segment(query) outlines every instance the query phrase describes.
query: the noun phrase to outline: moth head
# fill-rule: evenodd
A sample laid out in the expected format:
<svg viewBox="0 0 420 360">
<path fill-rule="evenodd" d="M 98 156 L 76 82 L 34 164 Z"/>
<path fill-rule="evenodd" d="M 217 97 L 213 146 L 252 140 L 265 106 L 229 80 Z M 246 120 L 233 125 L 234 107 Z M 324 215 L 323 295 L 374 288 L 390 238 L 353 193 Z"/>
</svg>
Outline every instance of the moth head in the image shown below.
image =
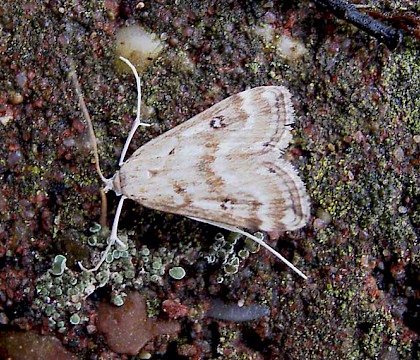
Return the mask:
<svg viewBox="0 0 420 360">
<path fill-rule="evenodd" d="M 120 176 L 119 171 L 116 171 L 116 172 L 114 175 L 110 180 L 110 184 L 105 187 L 107 187 L 115 192 L 117 196 L 122 195 L 121 184 L 120 180 Z"/>
</svg>

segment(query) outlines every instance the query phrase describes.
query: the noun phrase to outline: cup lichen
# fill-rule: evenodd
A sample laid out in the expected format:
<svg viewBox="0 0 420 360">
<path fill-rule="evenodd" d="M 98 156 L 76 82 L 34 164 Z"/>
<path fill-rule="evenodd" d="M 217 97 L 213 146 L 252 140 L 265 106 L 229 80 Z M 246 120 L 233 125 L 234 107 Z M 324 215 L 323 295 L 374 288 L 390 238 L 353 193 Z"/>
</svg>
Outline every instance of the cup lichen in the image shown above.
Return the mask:
<svg viewBox="0 0 420 360">
<path fill-rule="evenodd" d="M 65 269 L 66 269 L 66 263 L 67 259 L 65 256 L 61 255 L 56 255 L 53 261 L 52 267 L 51 271 L 53 275 L 58 276 L 62 275 L 63 274 Z"/>
</svg>

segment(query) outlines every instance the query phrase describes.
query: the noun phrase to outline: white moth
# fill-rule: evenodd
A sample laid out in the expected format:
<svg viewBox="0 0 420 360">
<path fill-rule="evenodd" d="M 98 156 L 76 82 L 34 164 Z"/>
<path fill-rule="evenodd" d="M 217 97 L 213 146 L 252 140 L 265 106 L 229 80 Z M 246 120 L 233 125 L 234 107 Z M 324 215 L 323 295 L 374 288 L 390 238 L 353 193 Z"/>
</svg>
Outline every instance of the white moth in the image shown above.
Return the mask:
<svg viewBox="0 0 420 360">
<path fill-rule="evenodd" d="M 112 245 L 116 242 L 121 246 L 125 246 L 117 237 L 118 221 L 124 199 L 129 198 L 149 208 L 181 215 L 245 235 L 270 251 L 306 280 L 305 275 L 286 259 L 259 238 L 242 229 L 257 230 L 272 233 L 295 230 L 305 226 L 310 214 L 310 206 L 305 187 L 292 165 L 282 157 L 292 137 L 290 125 L 295 121 L 290 92 L 282 86 L 262 86 L 239 93 L 226 99 L 143 145 L 125 162 L 124 158 L 133 134 L 139 125 L 149 125 L 140 122 L 140 105 L 141 101 L 140 80 L 135 68 L 127 59 L 120 57 L 132 70 L 136 78 L 138 93 L 137 116 L 121 155 L 120 168 L 111 179 L 105 179 L 97 165 L 98 170 L 107 190 L 111 189 L 122 196 L 118 205 L 107 249 L 94 269 L 87 270 L 79 263 L 83 270 L 94 271 L 100 267 Z M 73 70 L 73 79 L 82 109 L 88 121 L 96 152 L 96 140 L 76 76 Z"/>
</svg>

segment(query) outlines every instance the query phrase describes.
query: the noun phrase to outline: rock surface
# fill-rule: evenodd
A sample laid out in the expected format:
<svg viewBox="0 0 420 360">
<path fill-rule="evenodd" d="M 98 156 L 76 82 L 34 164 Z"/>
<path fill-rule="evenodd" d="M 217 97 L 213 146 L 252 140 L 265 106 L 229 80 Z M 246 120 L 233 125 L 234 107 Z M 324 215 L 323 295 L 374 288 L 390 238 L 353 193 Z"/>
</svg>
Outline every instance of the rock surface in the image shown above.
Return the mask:
<svg viewBox="0 0 420 360">
<path fill-rule="evenodd" d="M 145 300 L 138 292 L 131 292 L 128 295 L 123 306 L 117 307 L 108 303 L 103 303 L 99 306 L 98 313 L 98 320 L 97 324 L 98 330 L 104 334 L 106 338 L 108 346 L 115 352 L 132 355 L 136 355 L 144 345 L 155 337 L 162 335 L 167 335 L 176 333 L 180 331 L 180 324 L 174 321 L 162 321 L 147 317 L 147 308 Z"/>
</svg>

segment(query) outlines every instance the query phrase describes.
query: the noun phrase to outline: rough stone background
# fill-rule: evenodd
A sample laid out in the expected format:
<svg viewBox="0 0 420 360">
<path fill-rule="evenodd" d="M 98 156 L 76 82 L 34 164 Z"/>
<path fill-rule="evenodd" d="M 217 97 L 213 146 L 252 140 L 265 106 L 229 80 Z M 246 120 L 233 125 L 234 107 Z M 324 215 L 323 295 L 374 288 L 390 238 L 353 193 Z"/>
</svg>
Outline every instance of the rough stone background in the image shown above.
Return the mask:
<svg viewBox="0 0 420 360">
<path fill-rule="evenodd" d="M 132 76 L 116 70 L 114 34 L 122 25 L 139 24 L 162 39 L 166 48 L 142 76 L 144 102 L 154 127 L 140 130 L 133 141 L 132 150 L 231 94 L 254 86 L 276 84 L 287 86 L 292 93 L 297 119 L 294 128 L 295 140 L 288 153 L 307 186 L 312 204 L 312 221 L 302 230 L 282 235 L 279 241 L 269 241 L 310 277 L 304 282 L 262 250 L 241 262 L 238 273 L 224 278 L 221 265 L 210 265 L 202 258 L 211 247 L 216 229 L 177 216 L 158 213 L 127 201 L 120 229 L 130 230 L 137 249 L 146 243 L 153 253 L 159 246 L 176 255 L 188 275 L 176 283 L 165 273 L 158 283 L 148 282 L 140 290 L 157 323 L 179 321 L 180 331 L 170 337 L 152 337 L 141 355 L 156 358 L 227 359 L 410 359 L 419 357 L 420 266 L 419 259 L 420 205 L 419 180 L 420 109 L 419 1 L 364 1 L 362 10 L 403 31 L 403 43 L 392 53 L 371 36 L 308 1 L 144 1 L 144 8 L 136 1 L 5 1 L 0 6 L 0 196 L 0 357 L 29 358 L 24 350 L 35 349 L 42 358 L 42 349 L 62 343 L 61 358 L 128 358 L 109 349 L 106 338 L 95 328 L 99 301 L 108 302 L 115 288 L 106 285 L 81 302 L 80 312 L 87 318 L 78 325 L 63 317 L 60 331 L 50 325 L 55 309 L 45 312 L 39 296 L 43 279 L 57 254 L 65 254 L 72 275 L 80 272 L 75 261 L 89 262 L 91 250 L 86 243 L 92 223 L 100 221 L 100 183 L 94 169 L 85 126 L 68 74 L 67 57 L 74 59 L 99 142 L 102 168 L 110 176 L 115 172 L 119 154 L 134 115 L 136 93 Z M 221 300 L 225 304 L 261 305 L 270 308 L 270 314 L 251 321 L 236 323 L 205 316 L 207 307 Z M 285 55 L 276 41 L 287 35 L 305 48 L 303 56 Z M 275 37 L 270 42 L 260 34 L 265 25 Z M 109 209 L 115 209 L 115 197 L 109 195 Z M 32 334 L 15 341 L 23 330 Z"/>
</svg>

